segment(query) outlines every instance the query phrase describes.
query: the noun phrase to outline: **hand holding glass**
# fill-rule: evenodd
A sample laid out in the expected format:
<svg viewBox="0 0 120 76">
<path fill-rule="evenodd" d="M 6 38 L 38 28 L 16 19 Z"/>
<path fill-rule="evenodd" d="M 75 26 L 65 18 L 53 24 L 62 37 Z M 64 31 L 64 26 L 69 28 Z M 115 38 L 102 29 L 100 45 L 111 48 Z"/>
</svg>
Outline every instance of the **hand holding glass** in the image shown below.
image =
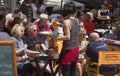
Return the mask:
<svg viewBox="0 0 120 76">
<path fill-rule="evenodd" d="M 36 44 L 35 46 L 35 50 L 38 51 L 40 51 L 40 44 Z"/>
<path fill-rule="evenodd" d="M 56 27 L 57 23 L 55 20 L 52 20 L 52 26 L 53 28 Z"/>
</svg>

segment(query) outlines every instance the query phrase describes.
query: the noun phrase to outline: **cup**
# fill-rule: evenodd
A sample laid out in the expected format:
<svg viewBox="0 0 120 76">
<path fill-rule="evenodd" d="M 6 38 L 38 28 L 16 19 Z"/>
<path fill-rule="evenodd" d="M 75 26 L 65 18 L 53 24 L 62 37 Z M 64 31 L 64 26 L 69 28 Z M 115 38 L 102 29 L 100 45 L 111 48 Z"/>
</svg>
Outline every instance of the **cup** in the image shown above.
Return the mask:
<svg viewBox="0 0 120 76">
<path fill-rule="evenodd" d="M 40 44 L 36 44 L 35 46 L 35 50 L 38 51 L 40 51 Z"/>
<path fill-rule="evenodd" d="M 54 20 L 52 20 L 52 27 L 54 28 L 57 24 L 58 23 Z"/>
</svg>

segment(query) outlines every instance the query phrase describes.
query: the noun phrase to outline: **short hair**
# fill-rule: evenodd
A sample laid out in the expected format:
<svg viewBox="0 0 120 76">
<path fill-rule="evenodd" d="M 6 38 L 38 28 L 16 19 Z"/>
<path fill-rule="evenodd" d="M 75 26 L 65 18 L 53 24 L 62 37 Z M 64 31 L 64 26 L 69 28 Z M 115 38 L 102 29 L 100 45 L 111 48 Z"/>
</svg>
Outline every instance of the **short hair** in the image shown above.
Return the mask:
<svg viewBox="0 0 120 76">
<path fill-rule="evenodd" d="M 24 26 L 20 24 L 15 24 L 11 31 L 11 35 L 16 38 L 18 39 L 18 38 L 22 36 L 22 31 L 24 31 Z"/>
<path fill-rule="evenodd" d="M 21 12 L 21 9 L 17 8 L 14 10 L 14 14 Z"/>
<path fill-rule="evenodd" d="M 86 14 L 84 15 L 85 19 L 89 19 L 90 21 L 91 17 L 89 14 Z"/>
<path fill-rule="evenodd" d="M 44 19 L 48 19 L 48 15 L 44 13 L 42 13 L 41 15 L 40 13 L 40 18 Z"/>
<path fill-rule="evenodd" d="M 33 31 L 31 29 L 33 28 L 34 24 L 35 23 L 28 23 L 28 25 L 26 25 L 25 31 L 27 34 L 31 31 Z"/>
<path fill-rule="evenodd" d="M 76 13 L 76 17 L 80 17 L 82 15 L 80 11 L 77 11 Z"/>
<path fill-rule="evenodd" d="M 41 11 L 40 10 L 36 10 L 36 13 L 40 15 L 41 13 Z"/>
<path fill-rule="evenodd" d="M 43 4 L 44 3 L 43 0 L 38 0 L 39 2 L 39 4 Z M 35 2 L 36 0 L 33 1 Z"/>
<path fill-rule="evenodd" d="M 68 16 L 70 14 L 74 14 L 76 11 L 75 4 L 73 2 L 69 2 L 65 4 L 64 5 L 62 12 L 62 16 L 65 17 L 63 16 Z"/>
<path fill-rule="evenodd" d="M 12 22 L 19 24 L 23 21 L 20 17 L 15 17 Z"/>
</svg>

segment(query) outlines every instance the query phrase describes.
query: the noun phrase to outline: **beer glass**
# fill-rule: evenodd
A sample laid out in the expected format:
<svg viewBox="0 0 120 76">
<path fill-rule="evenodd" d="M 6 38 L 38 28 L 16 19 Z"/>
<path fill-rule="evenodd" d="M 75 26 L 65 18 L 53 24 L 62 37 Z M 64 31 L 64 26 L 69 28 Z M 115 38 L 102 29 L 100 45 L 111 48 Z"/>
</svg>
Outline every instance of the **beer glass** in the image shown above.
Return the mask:
<svg viewBox="0 0 120 76">
<path fill-rule="evenodd" d="M 36 44 L 35 46 L 35 50 L 38 51 L 40 51 L 40 44 Z"/>
</svg>

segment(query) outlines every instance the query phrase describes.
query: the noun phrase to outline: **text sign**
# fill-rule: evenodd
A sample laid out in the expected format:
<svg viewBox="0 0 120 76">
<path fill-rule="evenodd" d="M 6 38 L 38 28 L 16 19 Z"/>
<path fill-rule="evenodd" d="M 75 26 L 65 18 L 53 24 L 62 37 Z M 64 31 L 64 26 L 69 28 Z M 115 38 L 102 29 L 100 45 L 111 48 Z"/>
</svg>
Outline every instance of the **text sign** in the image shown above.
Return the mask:
<svg viewBox="0 0 120 76">
<path fill-rule="evenodd" d="M 112 51 L 104 52 L 106 51 L 103 51 L 99 52 L 99 59 L 98 63 L 101 64 L 120 64 L 120 51 Z"/>
<path fill-rule="evenodd" d="M 16 62 L 16 57 L 15 48 L 14 41 L 0 41 L 0 76 L 17 76 L 17 68 L 16 65 L 17 67 Z"/>
</svg>

